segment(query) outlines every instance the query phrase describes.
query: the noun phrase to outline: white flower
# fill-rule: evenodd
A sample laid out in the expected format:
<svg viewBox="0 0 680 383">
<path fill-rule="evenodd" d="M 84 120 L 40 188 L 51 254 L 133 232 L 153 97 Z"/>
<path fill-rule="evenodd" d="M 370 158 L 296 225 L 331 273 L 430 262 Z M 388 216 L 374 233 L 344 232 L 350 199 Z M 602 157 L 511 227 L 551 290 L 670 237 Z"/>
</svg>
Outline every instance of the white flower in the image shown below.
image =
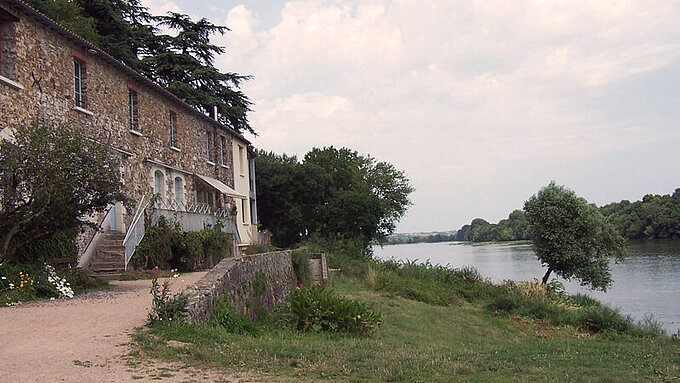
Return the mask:
<svg viewBox="0 0 680 383">
<path fill-rule="evenodd" d="M 9 282 L 9 287 L 12 288 L 14 287 L 14 284 L 10 283 Z"/>
<path fill-rule="evenodd" d="M 8 279 L 4 276 L 0 277 L 0 279 L 4 280 Z"/>
</svg>

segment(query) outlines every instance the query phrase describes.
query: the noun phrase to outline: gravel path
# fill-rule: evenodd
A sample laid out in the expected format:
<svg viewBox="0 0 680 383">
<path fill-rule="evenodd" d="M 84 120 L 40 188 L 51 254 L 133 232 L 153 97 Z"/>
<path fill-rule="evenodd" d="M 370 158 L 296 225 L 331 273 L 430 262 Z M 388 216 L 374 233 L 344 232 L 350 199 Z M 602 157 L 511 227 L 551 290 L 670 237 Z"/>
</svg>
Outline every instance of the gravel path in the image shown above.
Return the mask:
<svg viewBox="0 0 680 383">
<path fill-rule="evenodd" d="M 113 289 L 87 293 L 70 300 L 40 301 L 13 307 L 0 308 L 0 382 L 125 382 L 138 381 L 189 382 L 218 381 L 222 382 L 241 381 L 239 376 L 225 376 L 215 372 L 197 371 L 159 362 L 142 363 L 143 366 L 132 367 L 126 364 L 124 358 L 128 351 L 129 336 L 135 328 L 144 325 L 151 303 L 150 280 L 137 281 L 112 281 Z M 199 279 L 206 273 L 189 273 L 174 279 L 173 291 L 178 292 Z"/>
</svg>

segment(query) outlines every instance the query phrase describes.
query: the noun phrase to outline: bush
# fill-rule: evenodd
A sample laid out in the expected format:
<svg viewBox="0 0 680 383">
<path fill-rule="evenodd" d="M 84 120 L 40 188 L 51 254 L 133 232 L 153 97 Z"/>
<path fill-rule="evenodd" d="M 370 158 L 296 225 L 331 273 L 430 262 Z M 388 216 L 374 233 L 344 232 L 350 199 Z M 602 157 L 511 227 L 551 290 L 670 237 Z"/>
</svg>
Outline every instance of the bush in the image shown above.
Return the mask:
<svg viewBox="0 0 680 383">
<path fill-rule="evenodd" d="M 310 284 L 310 269 L 309 262 L 310 258 L 307 249 L 297 249 L 292 251 L 291 255 L 293 268 L 296 278 L 298 285 L 309 286 Z"/>
<path fill-rule="evenodd" d="M 351 333 L 361 335 L 366 335 L 372 332 L 381 322 L 381 315 L 362 303 L 336 296 L 332 291 L 321 285 L 302 289 L 295 292 L 288 298 L 291 313 L 294 317 L 297 329 L 302 331 L 329 332 L 333 333 L 338 332 Z"/>
<path fill-rule="evenodd" d="M 214 311 L 210 319 L 209 324 L 215 327 L 219 327 L 230 333 L 243 334 L 257 334 L 258 330 L 257 326 L 241 315 L 237 313 L 230 301 L 225 298 L 218 301 Z"/>
<path fill-rule="evenodd" d="M 171 296 L 170 291 L 171 281 L 165 281 L 161 287 L 157 279 L 152 279 L 152 286 L 150 291 L 152 295 L 152 306 L 148 316 L 148 324 L 152 325 L 161 321 L 175 321 L 182 320 L 184 315 L 187 311 L 188 297 L 181 293 Z"/>
<path fill-rule="evenodd" d="M 584 309 L 581 315 L 580 322 L 583 328 L 593 332 L 601 332 L 606 330 L 615 331 L 618 333 L 622 333 L 632 329 L 632 320 L 623 317 L 620 313 L 618 309 L 613 309 L 603 305 L 599 307 L 595 306 Z"/>
<path fill-rule="evenodd" d="M 214 227 L 204 229 L 198 232 L 183 232 L 180 224 L 171 222 L 161 215 L 156 225 L 148 227 L 144 238 L 137 248 L 135 256 L 131 260 L 131 265 L 135 268 L 151 269 L 157 267 L 164 269 L 176 269 L 182 271 L 192 271 L 203 268 L 211 268 L 217 263 L 228 255 L 232 241 L 231 234 L 222 231 L 223 226 L 220 221 Z"/>
</svg>

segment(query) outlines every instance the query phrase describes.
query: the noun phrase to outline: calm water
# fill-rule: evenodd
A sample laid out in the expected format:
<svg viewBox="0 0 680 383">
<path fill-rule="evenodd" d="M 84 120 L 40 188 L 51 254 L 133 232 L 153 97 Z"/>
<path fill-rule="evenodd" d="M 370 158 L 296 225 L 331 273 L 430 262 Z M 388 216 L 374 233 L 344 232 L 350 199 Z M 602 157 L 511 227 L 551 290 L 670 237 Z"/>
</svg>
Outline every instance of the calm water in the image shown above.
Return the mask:
<svg viewBox="0 0 680 383">
<path fill-rule="evenodd" d="M 680 328 L 680 241 L 651 241 L 642 243 L 634 243 L 629 246 L 630 254 L 623 263 L 616 264 L 612 262 L 612 272 L 614 283 L 606 293 L 591 291 L 574 282 L 562 281 L 570 294 L 585 293 L 613 307 L 621 308 L 622 313 L 631 315 L 634 319 L 639 320 L 650 314 L 658 321 L 662 323 L 668 333 L 677 333 Z M 540 279 L 546 271 L 535 256 L 530 245 L 466 245 L 455 242 L 451 243 L 427 243 L 396 245 L 374 248 L 376 258 L 425 261 L 429 259 L 432 263 L 446 265 L 456 268 L 468 265 L 477 268 L 483 276 L 497 282 L 504 280 L 527 280 Z"/>
</svg>

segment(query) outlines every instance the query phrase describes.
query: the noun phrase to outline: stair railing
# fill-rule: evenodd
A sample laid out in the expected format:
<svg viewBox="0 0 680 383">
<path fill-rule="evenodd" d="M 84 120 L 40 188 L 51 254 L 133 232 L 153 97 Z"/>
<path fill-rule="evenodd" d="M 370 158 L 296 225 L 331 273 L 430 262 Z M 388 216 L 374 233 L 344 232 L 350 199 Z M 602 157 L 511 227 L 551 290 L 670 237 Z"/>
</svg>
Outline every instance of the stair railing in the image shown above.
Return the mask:
<svg viewBox="0 0 680 383">
<path fill-rule="evenodd" d="M 94 254 L 94 250 L 105 232 L 104 225 L 106 222 L 110 222 L 110 214 L 114 211 L 113 204 L 109 204 L 105 210 L 105 213 L 96 226 L 95 232 L 94 232 L 81 256 L 78 261 L 77 267 L 86 267 Z"/>
<path fill-rule="evenodd" d="M 137 209 L 123 241 L 123 245 L 125 248 L 125 269 L 126 271 L 129 262 L 137 246 L 141 241 L 145 234 L 145 212 L 148 202 L 145 203 L 145 196 L 143 195 L 138 205 Z"/>
</svg>

